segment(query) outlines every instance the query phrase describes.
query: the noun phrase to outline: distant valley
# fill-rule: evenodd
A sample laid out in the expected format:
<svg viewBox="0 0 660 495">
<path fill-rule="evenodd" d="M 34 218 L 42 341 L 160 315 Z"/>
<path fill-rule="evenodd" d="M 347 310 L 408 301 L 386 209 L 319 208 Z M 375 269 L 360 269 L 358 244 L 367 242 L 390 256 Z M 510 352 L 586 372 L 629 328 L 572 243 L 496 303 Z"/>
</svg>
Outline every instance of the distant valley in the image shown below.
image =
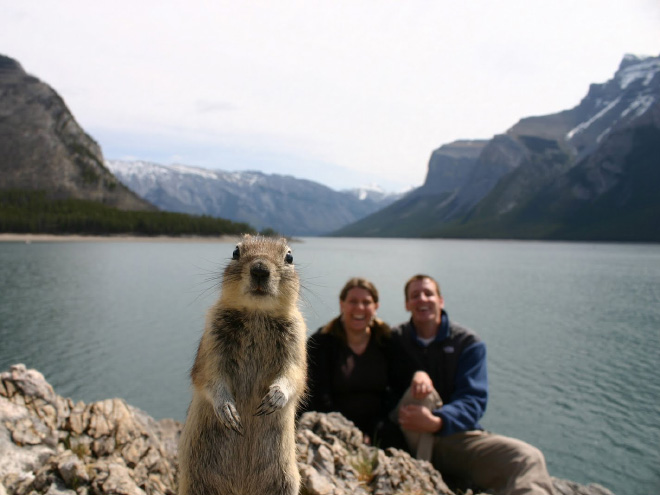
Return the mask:
<svg viewBox="0 0 660 495">
<path fill-rule="evenodd" d="M 204 169 L 180 165 L 169 166 L 137 161 L 128 162 L 111 160 L 106 162 L 106 166 L 120 181 L 137 194 L 162 210 L 220 217 L 250 224 L 258 230 L 269 228 L 286 235 L 313 236 L 329 233 L 379 210 L 400 198 L 401 194 L 389 194 L 375 188 L 363 188 L 345 191 L 336 191 L 319 183 L 289 176 L 249 171 L 232 172 Z"/>
</svg>

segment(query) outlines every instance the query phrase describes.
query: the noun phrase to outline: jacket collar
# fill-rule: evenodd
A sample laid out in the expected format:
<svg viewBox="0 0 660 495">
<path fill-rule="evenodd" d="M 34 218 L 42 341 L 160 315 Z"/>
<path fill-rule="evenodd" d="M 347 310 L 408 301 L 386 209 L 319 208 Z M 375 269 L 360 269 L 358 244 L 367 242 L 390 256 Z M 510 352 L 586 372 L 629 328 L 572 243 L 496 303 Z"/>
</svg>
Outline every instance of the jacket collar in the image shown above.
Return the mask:
<svg viewBox="0 0 660 495">
<path fill-rule="evenodd" d="M 449 337 L 450 332 L 449 319 L 448 315 L 444 309 L 441 312 L 441 322 L 439 326 L 438 325 L 438 330 L 434 339 L 433 342 L 440 342 L 444 340 Z M 412 332 L 411 337 L 420 345 L 424 345 L 418 336 L 415 326 L 411 317 L 410 324 Z"/>
</svg>

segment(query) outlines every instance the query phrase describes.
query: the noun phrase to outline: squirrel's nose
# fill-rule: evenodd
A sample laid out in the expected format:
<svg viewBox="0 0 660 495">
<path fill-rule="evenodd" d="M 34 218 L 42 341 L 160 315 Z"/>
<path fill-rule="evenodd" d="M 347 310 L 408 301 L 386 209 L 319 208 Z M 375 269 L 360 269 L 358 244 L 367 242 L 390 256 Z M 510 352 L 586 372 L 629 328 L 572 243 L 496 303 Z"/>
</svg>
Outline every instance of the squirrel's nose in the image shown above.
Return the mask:
<svg viewBox="0 0 660 495">
<path fill-rule="evenodd" d="M 265 264 L 259 262 L 252 265 L 250 271 L 251 275 L 256 279 L 260 281 L 267 279 L 270 275 L 270 271 Z"/>
</svg>

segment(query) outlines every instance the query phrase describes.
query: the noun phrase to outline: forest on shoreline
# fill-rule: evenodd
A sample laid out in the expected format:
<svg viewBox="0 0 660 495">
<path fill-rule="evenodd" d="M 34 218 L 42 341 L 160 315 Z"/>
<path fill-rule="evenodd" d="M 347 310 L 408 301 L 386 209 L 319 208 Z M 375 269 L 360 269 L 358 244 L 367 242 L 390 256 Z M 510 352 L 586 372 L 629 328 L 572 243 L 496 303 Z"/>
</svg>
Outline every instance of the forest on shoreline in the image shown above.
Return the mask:
<svg viewBox="0 0 660 495">
<path fill-rule="evenodd" d="M 215 217 L 158 211 L 124 211 L 94 201 L 74 199 L 56 199 L 51 197 L 44 191 L 6 190 L 0 192 L 0 233 L 33 234 L 129 235 L 152 236 L 209 236 L 234 235 L 257 232 L 248 223 L 239 223 Z"/>
</svg>

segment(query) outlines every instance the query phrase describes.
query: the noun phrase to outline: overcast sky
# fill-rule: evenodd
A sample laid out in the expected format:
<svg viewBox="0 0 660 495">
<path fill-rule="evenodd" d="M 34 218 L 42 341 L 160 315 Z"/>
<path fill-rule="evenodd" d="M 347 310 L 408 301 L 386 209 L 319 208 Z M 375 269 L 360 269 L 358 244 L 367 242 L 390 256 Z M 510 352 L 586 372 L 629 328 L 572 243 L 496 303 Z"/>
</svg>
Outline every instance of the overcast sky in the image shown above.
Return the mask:
<svg viewBox="0 0 660 495">
<path fill-rule="evenodd" d="M 660 2 L 656 0 L 442 0 L 254 1 L 80 0 L 0 0 L 0 52 L 18 60 L 27 72 L 50 84 L 63 98 L 82 127 L 99 142 L 107 159 L 139 159 L 165 164 L 178 163 L 227 170 L 254 169 L 315 180 L 337 189 L 376 183 L 391 191 L 422 185 L 431 151 L 456 139 L 486 139 L 507 130 L 522 117 L 552 113 L 577 106 L 592 82 L 603 82 L 612 77 L 625 53 L 660 55 Z"/>
</svg>

